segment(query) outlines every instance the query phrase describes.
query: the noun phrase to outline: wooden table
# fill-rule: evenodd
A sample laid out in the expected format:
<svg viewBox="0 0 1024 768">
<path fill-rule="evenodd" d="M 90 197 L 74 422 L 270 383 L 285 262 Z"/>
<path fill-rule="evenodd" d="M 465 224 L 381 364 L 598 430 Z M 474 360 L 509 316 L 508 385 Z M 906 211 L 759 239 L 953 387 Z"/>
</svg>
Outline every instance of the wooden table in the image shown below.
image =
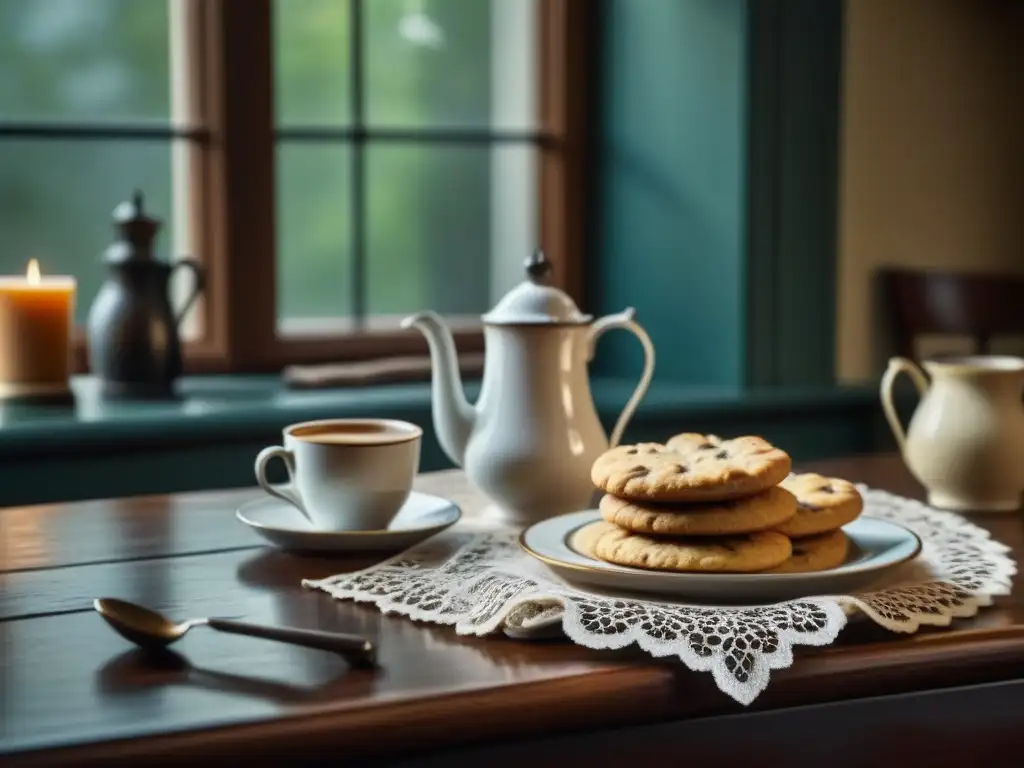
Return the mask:
<svg viewBox="0 0 1024 768">
<path fill-rule="evenodd" d="M 722 766 L 774 757 L 787 765 L 848 765 L 895 761 L 898 750 L 914 742 L 916 762 L 1024 765 L 1024 604 L 1017 593 L 950 630 L 930 630 L 908 637 L 891 635 L 867 621 L 851 625 L 831 648 L 800 650 L 793 668 L 775 672 L 769 689 L 748 709 L 719 693 L 708 676 L 628 650 L 612 653 L 590 651 L 565 643 L 457 637 L 452 630 L 381 615 L 371 607 L 335 602 L 322 593 L 301 589 L 300 578 L 319 577 L 370 563 L 296 557 L 266 548 L 232 517 L 234 508 L 257 491 L 234 491 L 5 509 L 0 512 L 0 755 L 4 765 L 187 765 L 198 757 L 232 756 L 302 763 L 415 759 L 417 765 L 481 765 L 498 755 L 539 765 L 660 760 L 684 747 L 689 759 L 702 755 Z M 216 614 L 366 634 L 380 646 L 381 670 L 353 671 L 331 654 L 197 630 L 180 647 L 183 655 L 156 667 L 132 650 L 90 611 L 92 597 L 123 596 L 182 617 Z M 815 465 L 816 469 L 912 496 L 921 492 L 894 457 L 864 457 Z M 422 476 L 419 488 L 454 496 L 471 512 L 481 503 L 456 472 Z M 1024 554 L 1024 516 L 977 517 L 999 539 Z"/>
</svg>

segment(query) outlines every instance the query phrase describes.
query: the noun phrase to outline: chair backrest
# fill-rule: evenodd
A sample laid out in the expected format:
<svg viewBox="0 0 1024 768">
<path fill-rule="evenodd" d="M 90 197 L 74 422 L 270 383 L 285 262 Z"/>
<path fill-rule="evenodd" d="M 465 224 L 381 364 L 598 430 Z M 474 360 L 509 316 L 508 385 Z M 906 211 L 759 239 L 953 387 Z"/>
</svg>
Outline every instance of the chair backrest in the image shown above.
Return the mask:
<svg viewBox="0 0 1024 768">
<path fill-rule="evenodd" d="M 979 353 L 987 353 L 993 336 L 1024 334 L 1024 275 L 1012 274 L 962 273 L 884 269 L 879 271 L 885 303 L 888 307 L 893 322 L 899 354 L 913 358 L 916 338 L 924 334 L 953 334 L 971 336 Z"/>
</svg>

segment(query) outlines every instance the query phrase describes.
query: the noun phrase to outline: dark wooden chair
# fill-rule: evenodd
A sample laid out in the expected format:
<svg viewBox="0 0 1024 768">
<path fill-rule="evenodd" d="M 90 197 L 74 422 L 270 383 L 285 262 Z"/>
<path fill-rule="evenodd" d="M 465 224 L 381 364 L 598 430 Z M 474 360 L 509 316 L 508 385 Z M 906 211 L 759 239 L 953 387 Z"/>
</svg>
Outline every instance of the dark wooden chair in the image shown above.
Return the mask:
<svg viewBox="0 0 1024 768">
<path fill-rule="evenodd" d="M 892 321 L 898 354 L 911 358 L 915 357 L 915 340 L 923 334 L 953 334 L 973 337 L 976 353 L 989 353 L 992 337 L 1002 335 L 1024 335 L 1024 274 L 994 274 L 884 269 L 879 271 L 883 300 Z"/>
</svg>

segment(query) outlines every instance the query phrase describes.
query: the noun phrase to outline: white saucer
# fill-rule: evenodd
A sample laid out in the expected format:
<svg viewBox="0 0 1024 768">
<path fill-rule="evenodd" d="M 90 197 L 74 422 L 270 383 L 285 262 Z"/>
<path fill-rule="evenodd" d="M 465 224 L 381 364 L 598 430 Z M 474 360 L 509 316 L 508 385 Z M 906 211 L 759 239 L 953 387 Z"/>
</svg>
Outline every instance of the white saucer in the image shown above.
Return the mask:
<svg viewBox="0 0 1024 768">
<path fill-rule="evenodd" d="M 582 526 L 603 519 L 597 509 L 563 515 L 540 522 L 526 529 L 520 537 L 521 547 L 568 581 L 610 590 L 656 593 L 703 602 L 772 601 L 816 595 L 843 594 L 876 581 L 887 571 L 911 560 L 919 554 L 922 544 L 916 535 L 902 526 L 879 518 L 862 517 L 842 528 L 852 543 L 847 562 L 837 568 L 812 573 L 760 574 L 711 574 L 667 572 L 620 566 L 591 558 L 574 550 L 569 543 L 573 534 Z"/>
<path fill-rule="evenodd" d="M 285 549 L 310 552 L 399 552 L 453 525 L 462 516 L 459 507 L 447 499 L 414 491 L 386 529 L 359 531 L 324 531 L 315 529 L 299 511 L 286 502 L 269 496 L 245 503 L 236 511 L 236 517 L 269 542 Z"/>
</svg>

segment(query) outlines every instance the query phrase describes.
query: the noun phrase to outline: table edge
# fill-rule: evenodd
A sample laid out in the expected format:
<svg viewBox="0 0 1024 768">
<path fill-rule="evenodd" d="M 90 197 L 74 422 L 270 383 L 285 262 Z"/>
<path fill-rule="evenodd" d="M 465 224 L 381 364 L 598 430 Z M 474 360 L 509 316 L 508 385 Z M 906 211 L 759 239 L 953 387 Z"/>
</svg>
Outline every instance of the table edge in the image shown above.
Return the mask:
<svg viewBox="0 0 1024 768">
<path fill-rule="evenodd" d="M 115 761 L 140 761 L 158 753 L 163 761 L 182 765 L 199 758 L 239 756 L 239 744 L 250 754 L 263 756 L 313 750 L 327 754 L 343 745 L 346 757 L 393 757 L 401 752 L 395 733 L 422 749 L 438 749 L 516 737 L 537 737 L 605 727 L 621 727 L 729 713 L 770 710 L 987 683 L 1024 676 L 1024 626 L 963 631 L 958 638 L 940 634 L 908 638 L 910 649 L 893 657 L 889 643 L 864 644 L 855 655 L 842 648 L 826 649 L 801 659 L 800 670 L 776 680 L 752 707 L 744 708 L 703 684 L 669 662 L 635 666 L 613 666 L 552 679 L 532 681 L 499 689 L 485 688 L 452 692 L 397 702 L 384 700 L 360 709 L 345 701 L 313 713 L 306 711 L 229 725 L 50 748 L 1 753 L 8 768 L 27 766 L 103 766 Z M 831 684 L 825 696 L 808 697 L 807 678 L 821 677 L 827 670 Z M 921 674 L 939 666 L 945 671 L 944 678 L 919 685 Z M 866 655 L 872 670 L 886 670 L 884 678 L 864 673 Z M 968 655 L 957 640 L 966 635 L 973 639 Z M 472 737 L 467 739 L 465 729 L 451 727 L 457 723 L 472 723 Z M 895 671 L 903 684 L 895 689 L 889 684 Z M 609 701 L 630 701 L 628 709 L 609 705 Z M 702 689 L 684 692 L 685 685 Z"/>
</svg>

